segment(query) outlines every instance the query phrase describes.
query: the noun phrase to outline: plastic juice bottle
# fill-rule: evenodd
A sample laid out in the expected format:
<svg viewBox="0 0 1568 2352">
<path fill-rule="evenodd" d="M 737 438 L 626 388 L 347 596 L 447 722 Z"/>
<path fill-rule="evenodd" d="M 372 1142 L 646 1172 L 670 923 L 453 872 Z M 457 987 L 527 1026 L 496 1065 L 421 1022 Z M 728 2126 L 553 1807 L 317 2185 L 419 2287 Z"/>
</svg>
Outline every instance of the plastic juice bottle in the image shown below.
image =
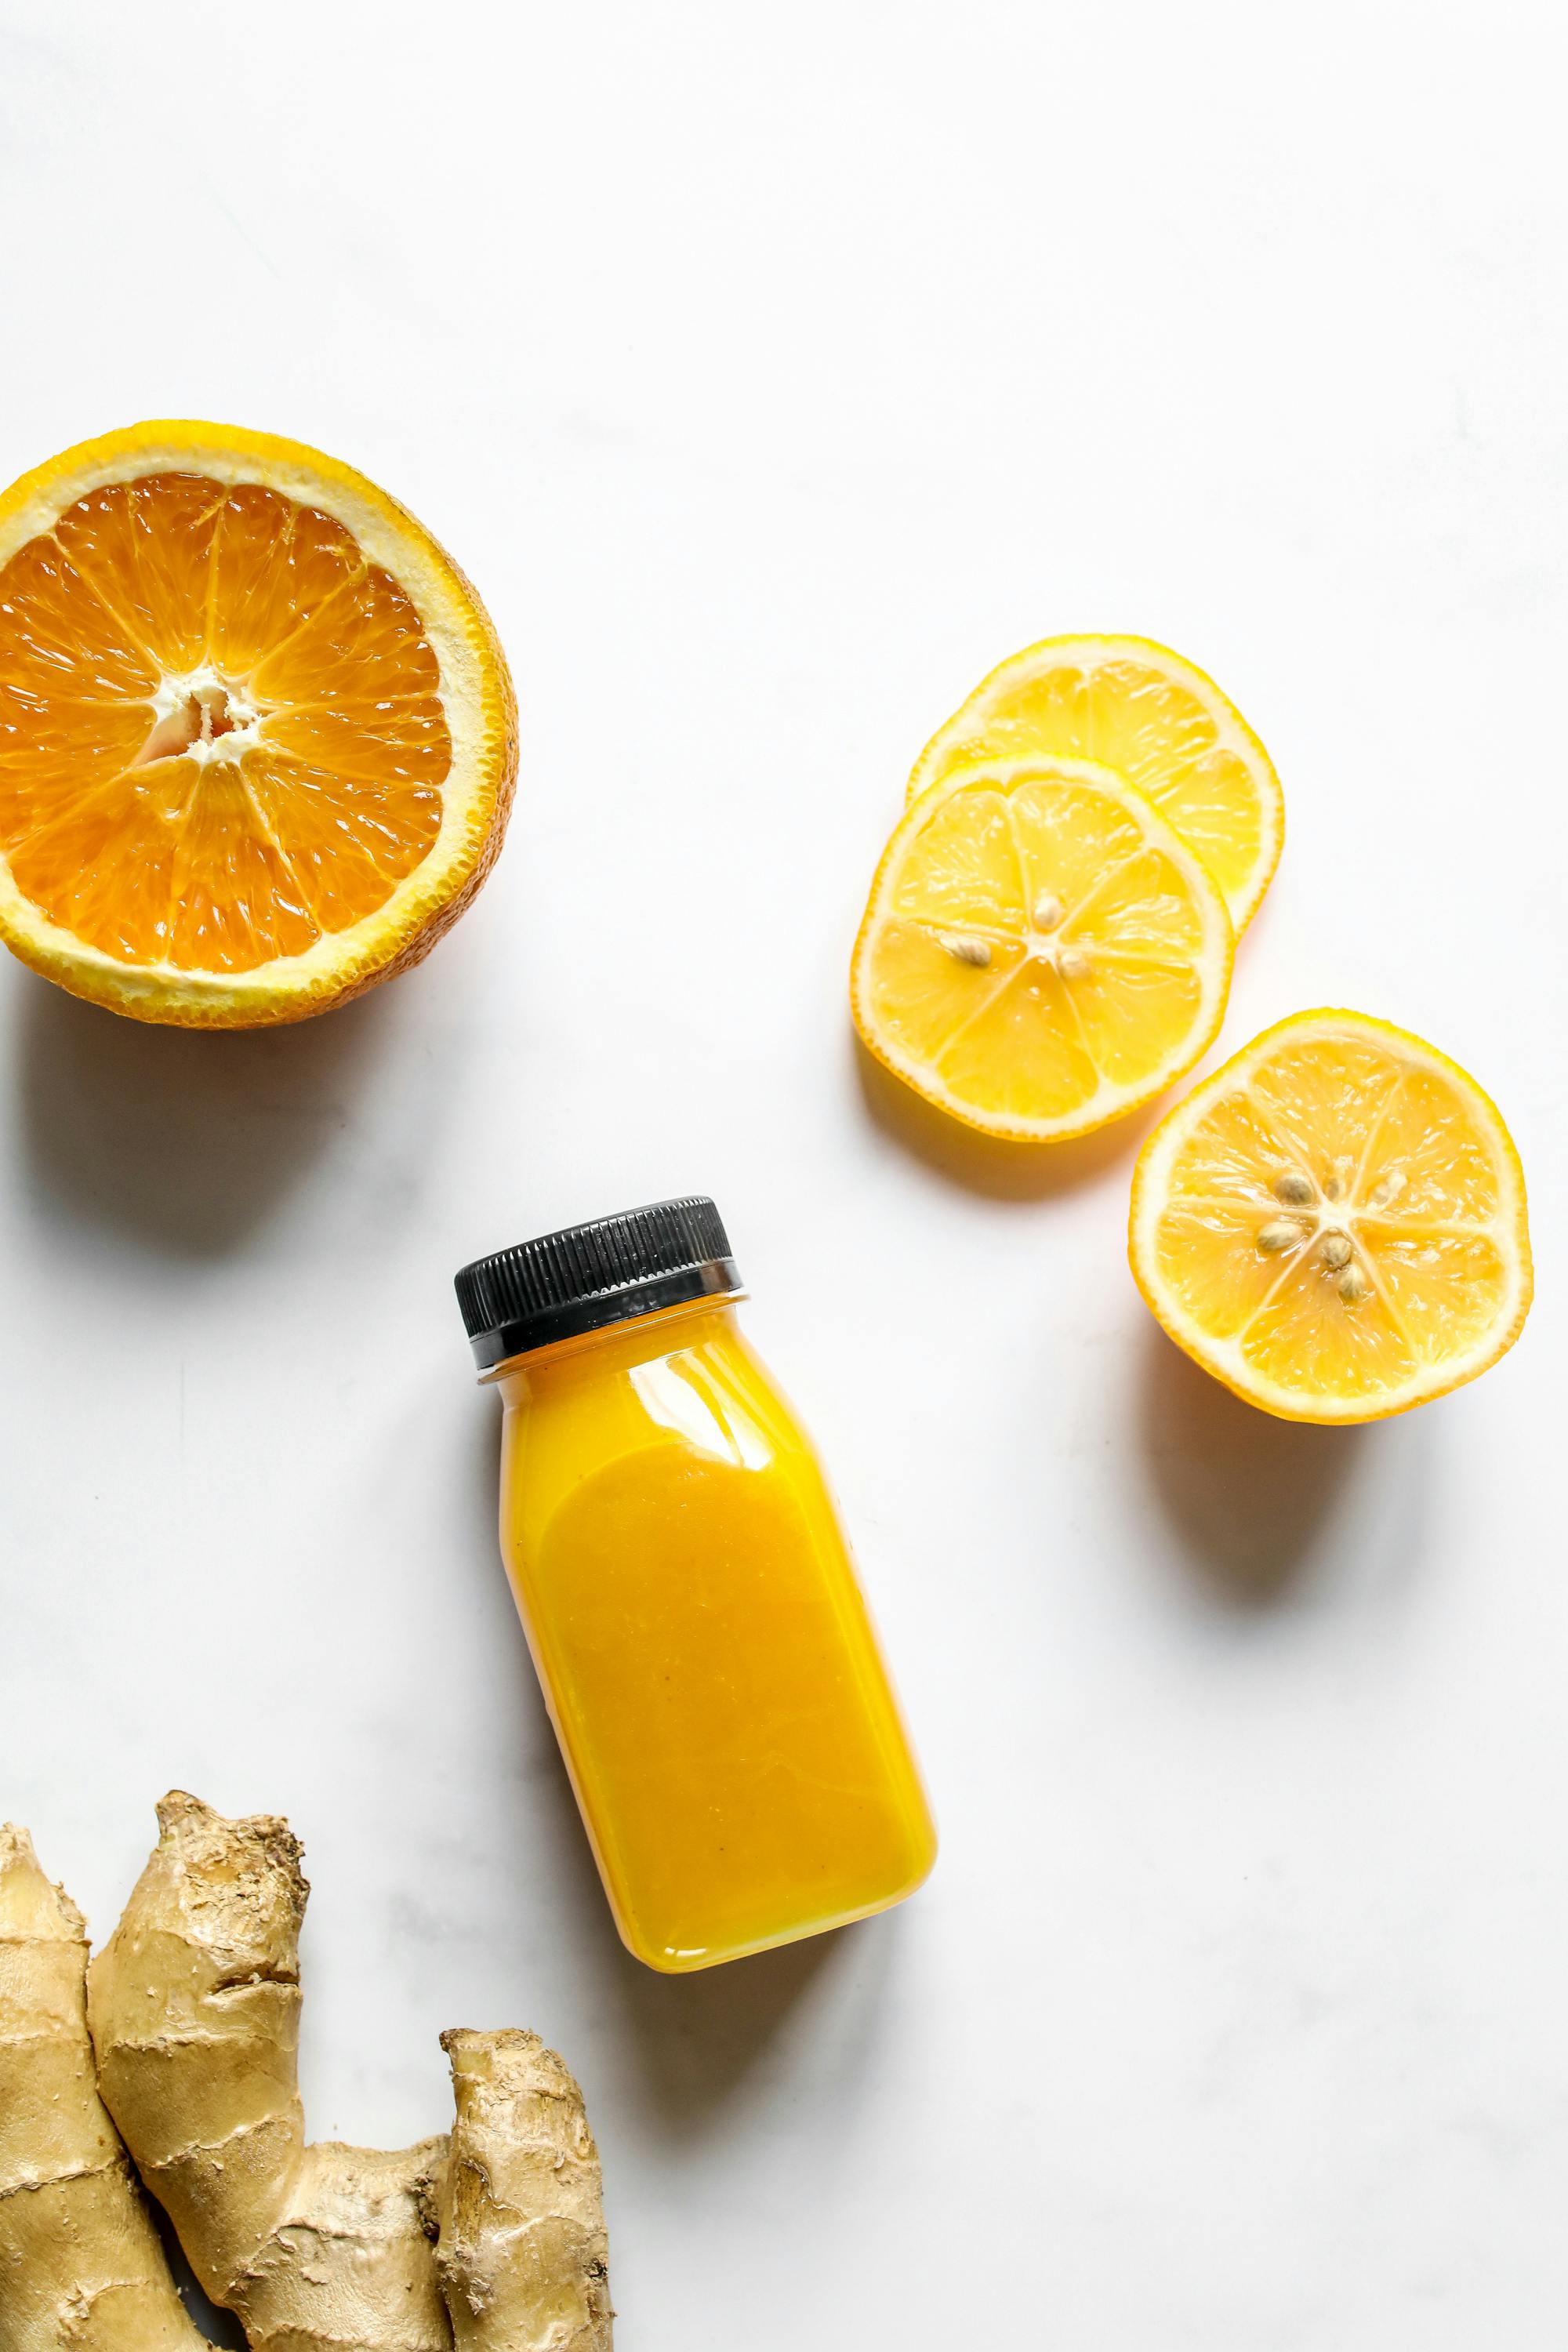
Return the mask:
<svg viewBox="0 0 1568 2352">
<path fill-rule="evenodd" d="M 500 1385 L 504 1405 L 500 1545 L 535 1664 L 620 1935 L 632 1952 L 656 1969 L 689 1971 L 845 1924 L 894 1905 L 921 1885 L 935 1859 L 935 1834 L 919 1774 L 834 1506 L 814 1448 L 736 1323 L 740 1277 L 713 1202 L 687 1197 L 552 1234 L 474 1263 L 456 1277 L 459 1301 L 483 1379 Z"/>
</svg>

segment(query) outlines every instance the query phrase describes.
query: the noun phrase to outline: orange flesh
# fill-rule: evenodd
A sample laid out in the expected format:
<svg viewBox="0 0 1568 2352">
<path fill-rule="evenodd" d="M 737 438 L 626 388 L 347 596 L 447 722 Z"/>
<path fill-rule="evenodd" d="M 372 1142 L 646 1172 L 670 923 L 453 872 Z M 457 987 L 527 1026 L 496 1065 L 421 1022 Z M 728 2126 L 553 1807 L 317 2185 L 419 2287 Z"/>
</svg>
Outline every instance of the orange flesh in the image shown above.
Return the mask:
<svg viewBox="0 0 1568 2352">
<path fill-rule="evenodd" d="M 235 973 L 304 951 L 376 910 L 435 845 L 451 752 L 437 661 L 408 595 L 334 520 L 256 483 L 227 487 L 195 474 L 168 473 L 105 486 L 79 500 L 0 570 L 0 846 L 17 887 L 47 917 L 82 942 L 126 963 Z"/>
</svg>

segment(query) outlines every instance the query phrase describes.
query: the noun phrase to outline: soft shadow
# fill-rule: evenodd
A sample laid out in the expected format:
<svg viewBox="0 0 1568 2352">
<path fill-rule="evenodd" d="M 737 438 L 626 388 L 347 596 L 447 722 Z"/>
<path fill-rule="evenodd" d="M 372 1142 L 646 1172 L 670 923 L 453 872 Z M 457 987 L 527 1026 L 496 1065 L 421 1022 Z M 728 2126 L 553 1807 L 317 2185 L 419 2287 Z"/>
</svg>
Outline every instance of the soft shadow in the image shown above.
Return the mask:
<svg viewBox="0 0 1568 2352">
<path fill-rule="evenodd" d="M 345 1126 L 365 1066 L 384 1049 L 397 1018 L 395 985 L 313 1020 L 276 1029 L 212 1034 L 151 1025 L 109 1013 L 39 980 L 28 985 L 20 1011 L 22 1124 L 35 1185 L 44 1206 L 138 1233 L 144 1241 L 173 1255 L 196 1257 L 221 1253 L 261 1221 L 333 1131 Z"/>
<path fill-rule="evenodd" d="M 656 2111 L 659 2128 L 671 2138 L 688 2138 L 705 2129 L 749 2080 L 768 2069 L 770 2047 L 784 2035 L 790 2015 L 816 1982 L 839 1964 L 845 1941 L 861 1931 L 847 1927 L 683 1977 L 661 1977 L 617 1948 L 618 1987 L 628 2039 L 635 2046 L 649 2107 Z"/>
<path fill-rule="evenodd" d="M 1039 1200 L 1068 1193 L 1134 1156 L 1155 1115 L 1121 1119 L 1075 1140 L 1044 1144 L 1007 1142 L 984 1135 L 938 1110 L 892 1076 L 867 1049 L 857 1035 L 853 1042 L 857 1077 L 869 1116 L 887 1133 L 952 1181 L 1000 1199 Z"/>
<path fill-rule="evenodd" d="M 211 2304 L 193 2273 L 167 2217 L 161 2207 L 151 2200 L 153 2217 L 177 2292 L 195 2326 L 207 2341 L 230 2352 L 247 2352 L 247 2338 L 237 2319 Z"/>
<path fill-rule="evenodd" d="M 1157 1490 L 1196 1575 L 1211 1592 L 1236 1607 L 1258 1609 L 1284 1598 L 1301 1575 L 1316 1537 L 1355 1465 L 1368 1433 L 1363 1428 L 1330 1428 L 1279 1420 L 1242 1402 L 1185 1356 L 1160 1329 L 1150 1327 L 1142 1387 L 1142 1429 Z"/>
</svg>

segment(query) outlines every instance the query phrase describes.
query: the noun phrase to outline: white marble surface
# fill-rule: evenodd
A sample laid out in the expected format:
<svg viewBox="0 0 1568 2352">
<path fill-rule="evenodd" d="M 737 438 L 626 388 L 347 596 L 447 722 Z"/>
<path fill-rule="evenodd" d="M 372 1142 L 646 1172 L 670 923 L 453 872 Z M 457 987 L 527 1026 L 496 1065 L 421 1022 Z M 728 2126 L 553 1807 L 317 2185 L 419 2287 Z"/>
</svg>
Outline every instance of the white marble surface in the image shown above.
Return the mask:
<svg viewBox="0 0 1568 2352">
<path fill-rule="evenodd" d="M 1562 1543 L 1564 547 L 1568 527 L 1560 12 L 1542 6 L 838 5 L 75 5 L 0 0 L 0 474 L 140 415 L 210 414 L 300 435 L 354 460 L 408 499 L 479 582 L 513 656 L 525 720 L 522 792 L 503 865 L 462 929 L 418 975 L 315 1027 L 226 1042 L 143 1031 L 2 971 L 0 1798 L 107 1928 L 173 1781 L 230 1809 L 287 1809 L 310 1847 L 305 2076 L 316 2131 L 394 2141 L 442 2121 L 442 2024 L 531 2021 L 582 2074 L 605 2154 L 624 2352 L 1049 2345 L 1060 2352 L 1541 2352 L 1563 2339 L 1568 2148 L 1568 1597 Z M 1275 751 L 1290 803 L 1284 867 L 1239 962 L 1226 1049 L 1289 1009 L 1340 1000 L 1417 1027 L 1476 1069 L 1506 1108 L 1532 1181 L 1542 1299 L 1514 1356 L 1473 1391 L 1391 1427 L 1325 1435 L 1255 1418 L 1178 1360 L 1147 1321 L 1121 1260 L 1131 1126 L 1035 1170 L 960 1151 L 857 1068 L 843 1010 L 847 945 L 909 761 L 981 670 L 1035 635 L 1125 626 L 1176 642 L 1227 683 Z M 495 1404 L 471 1386 L 448 1283 L 461 1258 L 552 1223 L 690 1186 L 717 1193 L 756 1296 L 749 1320 L 829 1453 L 933 1785 L 946 1845 L 933 1883 L 904 1913 L 830 1941 L 681 1983 L 645 1975 L 611 1938 L 492 1551 Z"/>
</svg>

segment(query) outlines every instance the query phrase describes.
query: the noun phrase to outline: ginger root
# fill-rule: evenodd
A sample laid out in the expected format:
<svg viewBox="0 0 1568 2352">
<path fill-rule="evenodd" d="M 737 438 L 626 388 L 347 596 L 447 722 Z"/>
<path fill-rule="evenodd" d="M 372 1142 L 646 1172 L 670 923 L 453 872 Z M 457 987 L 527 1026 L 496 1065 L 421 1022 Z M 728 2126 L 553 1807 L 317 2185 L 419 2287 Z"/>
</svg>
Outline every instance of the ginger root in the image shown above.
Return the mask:
<svg viewBox="0 0 1568 2352">
<path fill-rule="evenodd" d="M 87 2018 L 97 2062 L 96 2090 L 80 2004 L 86 1937 L 71 1906 L 56 1895 L 59 1940 L 75 1968 L 75 1998 L 26 2012 L 15 2048 L 31 2032 L 53 2054 L 74 2031 L 84 2114 L 98 2118 L 97 2164 L 120 2198 L 118 2236 L 85 2207 L 68 2239 L 7 2230 L 7 2209 L 58 2137 L 52 2084 L 64 2058 L 13 2059 L 6 1976 L 0 1973 L 0 2343 L 7 2352 L 184 2352 L 199 2340 L 179 2307 L 110 2116 L 144 2182 L 163 2207 L 206 2294 L 238 2316 L 254 2352 L 610 2352 L 611 2330 L 598 2159 L 574 2078 L 531 2033 L 455 2031 L 442 2037 L 452 2061 L 458 2119 L 452 2134 L 394 2154 L 306 2141 L 295 2066 L 300 2001 L 297 1945 L 307 1896 L 298 1842 L 281 1819 L 227 1820 L 178 1791 L 159 1806 L 160 1840 L 110 1939 L 87 1969 Z M 165 2332 L 70 2333 L 69 2296 L 109 2292 L 92 2282 L 132 2276 L 126 2243 L 142 2248 L 149 2309 Z M 31 2334 L 6 2331 L 7 2293 L 18 2312 L 41 2314 Z M 0 1969 L 8 1952 L 5 1876 L 0 1874 Z M 37 1897 L 16 1898 L 17 1916 L 40 1912 Z"/>
<path fill-rule="evenodd" d="M 440 2036 L 451 2063 L 457 2117 L 438 2186 L 437 2263 L 458 2352 L 480 2352 L 498 2345 L 521 2352 L 595 2352 L 610 2342 L 606 2241 L 602 2210 L 598 2159 L 576 2084 L 559 2058 L 531 2032 L 478 2032 L 458 2028 Z"/>
<path fill-rule="evenodd" d="M 161 2245 L 118 2136 L 99 2095 L 85 2010 L 88 1941 L 81 1914 L 43 1874 L 26 1831 L 0 1825 L 0 2347 L 16 2352 L 204 2352 L 204 2342 L 174 2293 Z"/>
</svg>

